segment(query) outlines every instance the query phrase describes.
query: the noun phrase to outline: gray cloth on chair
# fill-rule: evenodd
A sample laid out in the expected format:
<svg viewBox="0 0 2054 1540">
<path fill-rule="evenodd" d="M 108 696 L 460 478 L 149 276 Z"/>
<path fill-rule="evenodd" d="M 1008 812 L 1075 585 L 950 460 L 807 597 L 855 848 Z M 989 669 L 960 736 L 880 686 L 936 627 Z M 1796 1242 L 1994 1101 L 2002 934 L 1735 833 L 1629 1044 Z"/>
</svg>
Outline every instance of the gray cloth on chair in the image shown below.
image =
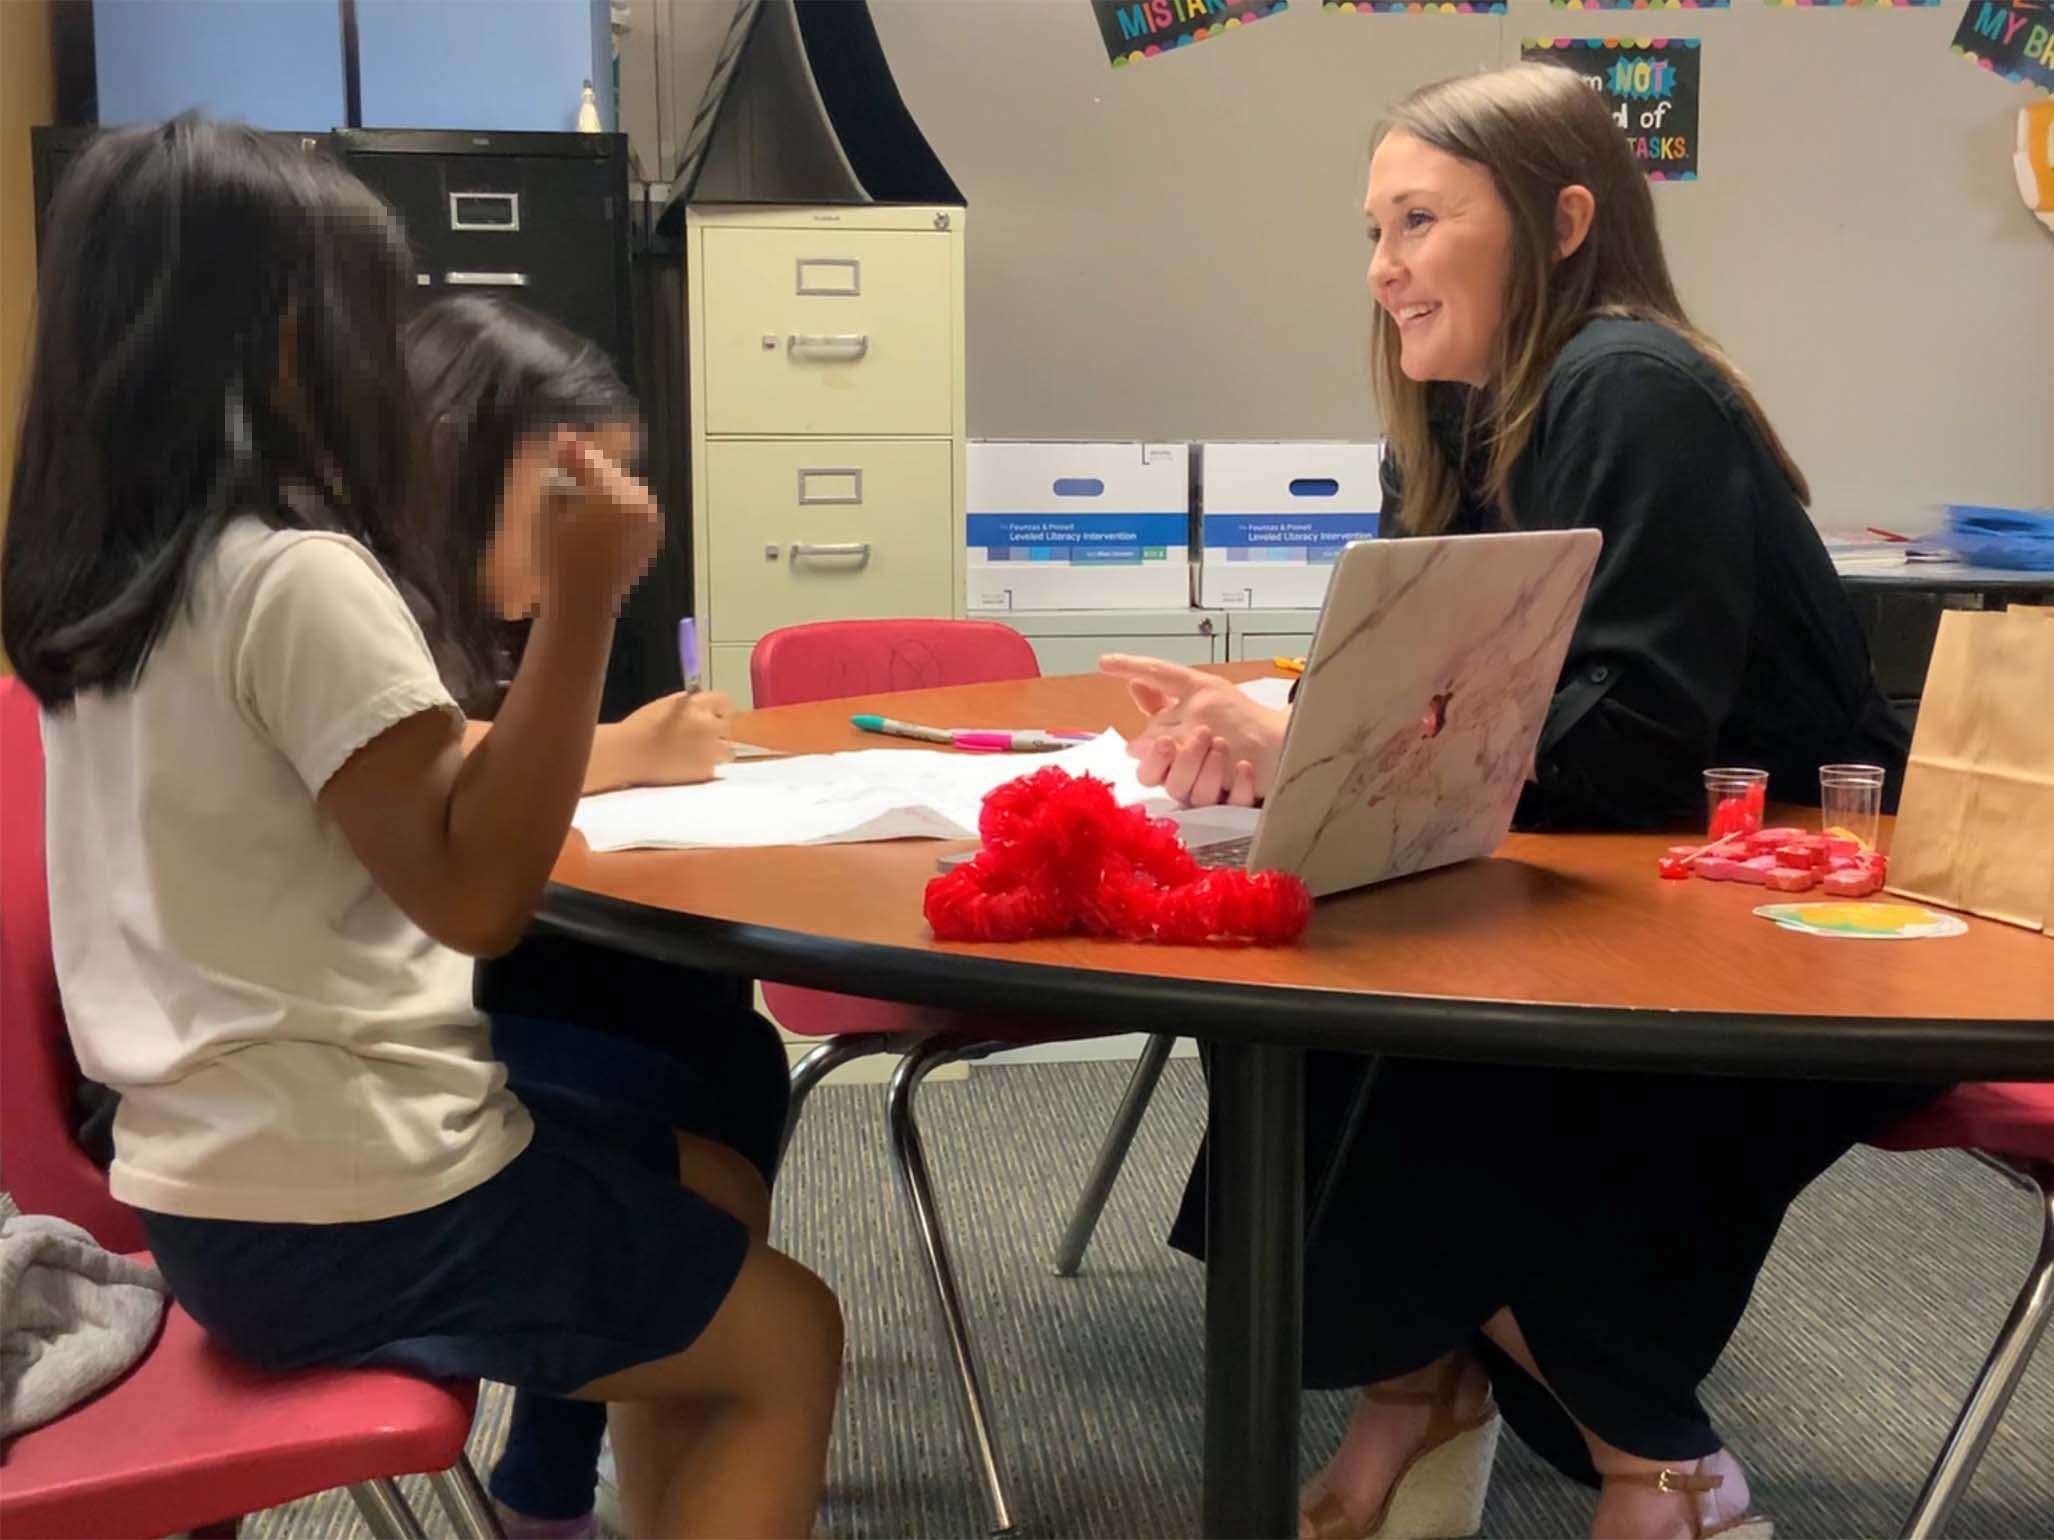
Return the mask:
<svg viewBox="0 0 2054 1540">
<path fill-rule="evenodd" d="M 80 1227 L 50 1216 L 10 1214 L 0 1218 L 0 1437 L 10 1437 L 48 1422 L 117 1380 L 149 1350 L 162 1319 L 167 1288 L 156 1268 L 104 1250 Z"/>
</svg>

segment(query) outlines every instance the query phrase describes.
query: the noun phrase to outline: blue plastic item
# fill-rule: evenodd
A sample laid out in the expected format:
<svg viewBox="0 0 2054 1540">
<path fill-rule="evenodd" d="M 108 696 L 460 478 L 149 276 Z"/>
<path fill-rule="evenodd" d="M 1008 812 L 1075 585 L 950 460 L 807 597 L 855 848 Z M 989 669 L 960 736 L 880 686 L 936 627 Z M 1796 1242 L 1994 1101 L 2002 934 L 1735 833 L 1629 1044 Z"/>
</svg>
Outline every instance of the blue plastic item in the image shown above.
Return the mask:
<svg viewBox="0 0 2054 1540">
<path fill-rule="evenodd" d="M 1947 545 L 1960 561 L 1981 567 L 2054 572 L 2054 513 L 1965 505 L 1947 505 Z"/>
</svg>

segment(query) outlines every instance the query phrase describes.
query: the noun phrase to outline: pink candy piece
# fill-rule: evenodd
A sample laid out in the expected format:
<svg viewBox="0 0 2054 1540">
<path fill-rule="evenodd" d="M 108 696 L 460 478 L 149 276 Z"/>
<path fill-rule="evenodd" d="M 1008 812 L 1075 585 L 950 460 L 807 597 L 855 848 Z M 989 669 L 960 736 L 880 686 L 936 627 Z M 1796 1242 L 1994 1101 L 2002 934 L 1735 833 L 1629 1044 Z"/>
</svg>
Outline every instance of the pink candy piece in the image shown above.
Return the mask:
<svg viewBox="0 0 2054 1540">
<path fill-rule="evenodd" d="M 1828 873 L 1823 882 L 1823 890 L 1833 896 L 1843 898 L 1860 898 L 1876 892 L 1882 885 L 1882 876 L 1874 871 L 1859 868 Z"/>
<path fill-rule="evenodd" d="M 1854 857 L 1860 854 L 1861 848 L 1859 841 L 1845 838 L 1826 837 L 1825 841 L 1830 857 Z"/>
<path fill-rule="evenodd" d="M 1697 876 L 1711 881 L 1739 881 L 1740 862 L 1728 857 L 1703 857 L 1692 865 Z"/>
<path fill-rule="evenodd" d="M 1770 889 L 1783 892 L 1806 892 L 1816 884 L 1816 875 L 1811 869 L 1786 866 L 1779 866 L 1765 873 L 1764 885 Z"/>
<path fill-rule="evenodd" d="M 1803 841 L 1807 836 L 1807 831 L 1793 827 L 1764 828 L 1747 836 L 1746 844 L 1751 854 L 1771 852 L 1781 847 Z"/>
<path fill-rule="evenodd" d="M 1815 852 L 1806 844 L 1794 844 L 1779 848 L 1775 853 L 1780 864 L 1789 868 L 1809 870 L 1815 865 Z"/>
<path fill-rule="evenodd" d="M 1732 880 L 1757 885 L 1763 885 L 1776 864 L 1774 856 L 1761 856 L 1736 864 Z"/>
<path fill-rule="evenodd" d="M 1826 863 L 1826 870 L 1830 872 L 1839 872 L 1861 868 L 1863 864 L 1859 859 L 1851 855 L 1842 855 L 1836 854 L 1829 857 Z"/>
</svg>

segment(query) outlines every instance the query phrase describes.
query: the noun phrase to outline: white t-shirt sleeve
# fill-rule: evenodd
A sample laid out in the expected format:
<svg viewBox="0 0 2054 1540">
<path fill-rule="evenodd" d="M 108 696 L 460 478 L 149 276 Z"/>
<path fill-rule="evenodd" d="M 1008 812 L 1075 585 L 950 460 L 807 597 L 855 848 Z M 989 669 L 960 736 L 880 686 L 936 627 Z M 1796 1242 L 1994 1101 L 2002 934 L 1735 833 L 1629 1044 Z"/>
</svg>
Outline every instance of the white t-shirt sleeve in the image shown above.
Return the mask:
<svg viewBox="0 0 2054 1540">
<path fill-rule="evenodd" d="M 390 727 L 425 710 L 445 711 L 461 724 L 461 714 L 439 675 L 424 636 L 393 583 L 367 550 L 345 537 L 311 533 L 285 543 L 245 574 L 236 606 L 247 617 L 228 637 L 228 662 L 236 700 L 316 795 L 352 754 Z"/>
</svg>

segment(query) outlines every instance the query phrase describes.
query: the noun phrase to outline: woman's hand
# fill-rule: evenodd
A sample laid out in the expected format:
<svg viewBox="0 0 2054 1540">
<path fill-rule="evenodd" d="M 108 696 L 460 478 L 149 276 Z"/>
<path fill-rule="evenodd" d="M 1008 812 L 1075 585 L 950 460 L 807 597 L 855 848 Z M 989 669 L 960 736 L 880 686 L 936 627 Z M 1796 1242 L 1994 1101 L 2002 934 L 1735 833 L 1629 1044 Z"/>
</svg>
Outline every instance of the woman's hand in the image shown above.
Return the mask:
<svg viewBox="0 0 2054 1540">
<path fill-rule="evenodd" d="M 1161 786 L 1171 797 L 1187 805 L 1229 804 L 1249 807 L 1266 797 L 1274 780 L 1289 712 L 1264 708 L 1231 683 L 1184 666 L 1148 658 L 1110 653 L 1100 659 L 1100 670 L 1125 681 L 1136 704 L 1150 719 L 1128 745 L 1143 786 Z"/>
<path fill-rule="evenodd" d="M 598 728 L 585 786 L 586 793 L 632 786 L 689 784 L 711 780 L 718 766 L 735 759 L 730 729 L 733 706 L 727 694 L 715 691 L 673 694 L 644 705 L 617 723 Z"/>
</svg>

